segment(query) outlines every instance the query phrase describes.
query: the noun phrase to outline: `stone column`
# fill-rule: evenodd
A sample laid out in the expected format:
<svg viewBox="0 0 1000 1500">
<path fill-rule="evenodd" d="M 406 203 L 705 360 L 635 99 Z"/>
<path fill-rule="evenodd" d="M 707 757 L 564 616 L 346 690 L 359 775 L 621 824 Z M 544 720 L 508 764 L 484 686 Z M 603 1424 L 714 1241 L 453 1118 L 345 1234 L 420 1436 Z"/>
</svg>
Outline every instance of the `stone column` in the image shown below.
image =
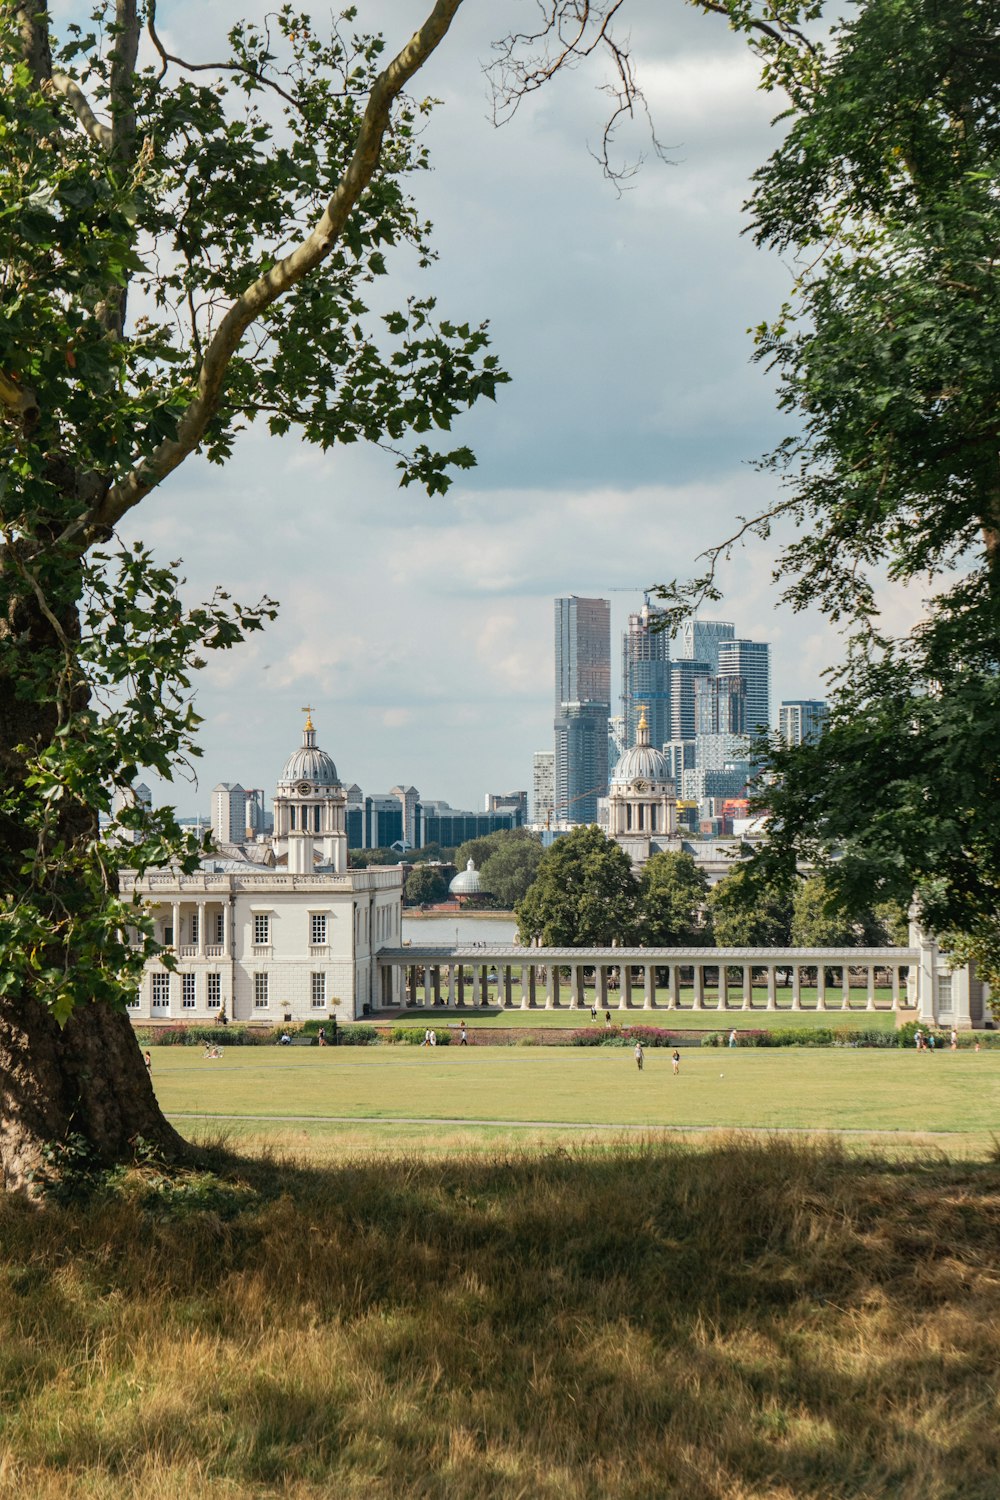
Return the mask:
<svg viewBox="0 0 1000 1500">
<path fill-rule="evenodd" d="M 205 935 L 206 901 L 203 899 L 198 902 L 198 928 L 197 955 L 200 959 L 204 959 L 205 955 L 206 940 Z"/>
<path fill-rule="evenodd" d="M 802 1011 L 801 996 L 801 971 L 800 966 L 797 962 L 793 964 L 792 979 L 792 1011 Z"/>
<path fill-rule="evenodd" d="M 717 1008 L 724 1012 L 728 1010 L 728 966 L 724 963 L 720 963 L 718 970 L 718 997 Z"/>
<path fill-rule="evenodd" d="M 582 1008 L 584 1001 L 583 967 L 578 964 L 572 964 L 570 972 L 570 982 L 571 988 L 570 1009 L 576 1009 Z"/>
<path fill-rule="evenodd" d="M 537 1007 L 537 970 L 536 965 L 533 960 L 527 967 L 527 1008 L 533 1009 Z M 524 969 L 522 969 L 522 990 L 524 987 Z M 524 998 L 521 1005 L 525 1003 Z"/>
<path fill-rule="evenodd" d="M 841 1009 L 846 1010 L 850 1008 L 850 970 L 849 965 L 845 962 L 842 966 L 842 998 Z"/>
<path fill-rule="evenodd" d="M 818 1011 L 826 1011 L 826 970 L 824 964 L 818 964 L 817 969 L 816 987 L 817 993 L 816 1007 Z"/>
<path fill-rule="evenodd" d="M 753 1010 L 753 966 L 745 963 L 742 967 L 742 1010 Z"/>
<path fill-rule="evenodd" d="M 481 969 L 479 965 L 474 962 L 472 968 L 473 1005 L 478 1008 L 482 1002 L 481 979 Z"/>
<path fill-rule="evenodd" d="M 453 959 L 448 968 L 447 1004 L 449 1008 L 454 1008 L 456 1004 L 456 965 Z"/>
<path fill-rule="evenodd" d="M 550 1010 L 558 1007 L 558 966 L 550 961 L 546 969 L 546 995 L 545 1008 Z"/>
<path fill-rule="evenodd" d="M 693 994 L 692 1009 L 700 1011 L 704 1009 L 704 966 L 700 963 L 694 963 L 693 968 Z"/>
<path fill-rule="evenodd" d="M 602 1012 L 607 1009 L 608 993 L 608 968 L 604 963 L 597 963 L 595 967 L 595 1003 Z"/>
<path fill-rule="evenodd" d="M 871 963 L 867 965 L 867 990 L 866 1011 L 873 1011 L 876 1009 L 875 996 L 875 966 Z"/>
<path fill-rule="evenodd" d="M 424 976 L 423 983 L 423 1003 L 425 1009 L 433 1004 L 432 974 L 430 964 L 425 964 L 423 971 Z"/>
<path fill-rule="evenodd" d="M 627 963 L 619 966 L 619 1009 L 632 1009 L 632 965 Z"/>
<path fill-rule="evenodd" d="M 647 1010 L 655 1010 L 655 983 L 656 969 L 655 965 L 646 963 L 644 967 L 644 993 L 643 1008 Z"/>
<path fill-rule="evenodd" d="M 767 1010 L 772 1011 L 777 1010 L 776 997 L 776 967 L 774 963 L 767 964 L 767 1002 L 766 1006 Z"/>
<path fill-rule="evenodd" d="M 172 945 L 175 953 L 179 953 L 181 938 L 181 931 L 180 927 L 181 919 L 181 909 L 179 900 L 172 903 Z"/>
<path fill-rule="evenodd" d="M 892 965 L 892 1010 L 897 1013 L 900 1008 L 901 985 L 900 976 L 900 967 L 897 963 Z"/>
<path fill-rule="evenodd" d="M 669 988 L 668 1009 L 678 1009 L 680 1004 L 679 995 L 679 966 L 673 962 L 669 967 Z"/>
</svg>

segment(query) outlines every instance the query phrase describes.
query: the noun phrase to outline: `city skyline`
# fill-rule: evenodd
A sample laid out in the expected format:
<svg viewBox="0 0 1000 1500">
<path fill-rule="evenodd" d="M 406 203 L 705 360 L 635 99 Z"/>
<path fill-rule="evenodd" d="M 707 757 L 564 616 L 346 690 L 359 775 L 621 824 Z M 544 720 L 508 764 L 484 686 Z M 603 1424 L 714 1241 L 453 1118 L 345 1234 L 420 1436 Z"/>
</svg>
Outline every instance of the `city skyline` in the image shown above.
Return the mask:
<svg viewBox="0 0 1000 1500">
<path fill-rule="evenodd" d="M 613 640 L 650 585 L 699 571 L 698 554 L 730 531 L 733 518 L 773 504 L 775 481 L 752 464 L 786 434 L 767 371 L 754 363 L 747 329 L 777 311 L 793 273 L 741 235 L 749 176 L 771 149 L 773 101 L 755 91 L 756 67 L 744 41 L 703 15 L 680 11 L 665 28 L 659 6 L 636 5 L 631 20 L 634 48 L 669 164 L 650 159 L 622 196 L 603 180 L 587 148 L 602 124 L 601 72 L 580 69 L 533 98 L 503 132 L 492 129 L 480 64 L 519 8 L 499 3 L 463 14 L 419 88 L 446 101 L 425 129 L 435 168 L 415 182 L 421 213 L 433 218 L 439 262 L 419 276 L 403 254 L 393 259 L 392 305 L 432 292 L 444 317 L 490 319 L 493 344 L 513 383 L 455 424 L 454 445 L 469 443 L 479 460 L 442 499 L 398 490 L 393 457 L 360 445 L 327 453 L 250 429 L 222 469 L 196 458 L 168 480 L 122 528 L 123 541 L 141 537 L 164 559 L 182 557 L 186 599 L 202 600 L 219 584 L 239 599 L 276 596 L 282 608 L 274 624 L 197 675 L 197 709 L 203 716 L 197 789 L 182 779 L 167 787 L 144 772 L 157 804 L 170 799 L 184 816 L 207 810 L 211 788 L 222 780 L 267 787 L 297 739 L 301 703 L 317 705 L 317 726 L 345 781 L 384 790 L 404 780 L 460 806 L 476 807 L 489 788 L 530 784 L 532 752 L 548 742 L 551 713 L 551 599 L 572 592 L 611 599 Z M 816 617 L 777 610 L 770 576 L 775 543 L 755 540 L 722 569 L 719 612 L 773 645 L 773 677 L 782 697 L 807 698 L 822 692 L 820 672 L 839 652 L 838 640 Z M 210 7 L 179 1 L 163 18 L 165 46 L 185 56 L 209 57 L 237 13 L 259 21 L 268 7 L 254 0 L 219 0 Z M 405 35 L 418 9 L 402 0 L 382 0 L 376 15 L 391 41 Z M 920 609 L 893 590 L 890 628 Z M 625 154 L 648 147 L 639 125 L 618 138 Z"/>
</svg>

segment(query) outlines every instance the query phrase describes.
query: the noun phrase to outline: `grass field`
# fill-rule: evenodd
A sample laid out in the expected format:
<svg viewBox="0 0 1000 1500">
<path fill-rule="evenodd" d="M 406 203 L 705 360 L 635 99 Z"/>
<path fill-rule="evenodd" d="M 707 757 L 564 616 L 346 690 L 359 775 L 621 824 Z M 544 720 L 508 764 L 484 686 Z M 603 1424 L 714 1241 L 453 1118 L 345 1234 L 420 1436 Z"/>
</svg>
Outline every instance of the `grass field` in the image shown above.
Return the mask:
<svg viewBox="0 0 1000 1500">
<path fill-rule="evenodd" d="M 262 1121 L 422 1122 L 498 1127 L 694 1128 L 883 1131 L 921 1135 L 940 1132 L 986 1144 L 1000 1117 L 1000 1053 L 859 1049 L 684 1049 L 678 1077 L 673 1077 L 667 1049 L 649 1049 L 640 1074 L 628 1049 L 445 1047 L 444 1048 L 228 1048 L 220 1060 L 208 1060 L 195 1048 L 161 1048 L 154 1051 L 154 1082 L 164 1110 L 178 1122 L 242 1117 Z"/>
<path fill-rule="evenodd" d="M 763 1029 L 774 1027 L 807 1027 L 818 1026 L 882 1029 L 892 1030 L 897 1022 L 895 1014 L 886 1008 L 872 1012 L 866 1011 L 863 999 L 846 1011 L 839 1009 L 820 1012 L 811 1007 L 796 1012 L 788 1008 L 787 997 L 783 996 L 777 1010 L 765 1010 L 766 995 L 757 995 L 756 1007 L 752 1012 L 737 1010 L 717 1011 L 713 996 L 709 1009 L 697 1011 L 690 1008 L 690 997 L 686 997 L 681 1008 L 669 1010 L 665 1008 L 618 1010 L 615 998 L 610 1002 L 613 1025 L 651 1025 L 670 1030 Z M 593 1026 L 589 1006 L 584 1009 L 523 1010 L 518 1007 L 500 1009 L 496 1007 L 455 1010 L 442 1006 L 404 1010 L 384 1025 L 457 1026 L 462 1018 L 470 1026 L 584 1029 Z M 905 1019 L 915 1019 L 916 1011 L 904 1011 Z M 888 1005 L 888 996 L 879 996 L 879 1002 Z M 811 997 L 802 1002 L 809 1007 L 814 1004 Z M 601 1026 L 605 1022 L 603 1009 L 599 1014 Z M 377 1014 L 373 1019 L 382 1022 Z"/>
</svg>

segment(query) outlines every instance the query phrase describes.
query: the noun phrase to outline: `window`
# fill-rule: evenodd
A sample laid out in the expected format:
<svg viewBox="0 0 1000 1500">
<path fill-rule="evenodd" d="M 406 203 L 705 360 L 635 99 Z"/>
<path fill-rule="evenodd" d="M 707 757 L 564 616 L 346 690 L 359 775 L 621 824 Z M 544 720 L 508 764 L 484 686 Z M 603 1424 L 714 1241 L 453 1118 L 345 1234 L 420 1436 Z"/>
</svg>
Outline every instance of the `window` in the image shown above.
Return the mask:
<svg viewBox="0 0 1000 1500">
<path fill-rule="evenodd" d="M 314 807 L 314 831 L 319 834 L 321 830 L 321 810 L 319 806 Z"/>
<path fill-rule="evenodd" d="M 314 972 L 311 976 L 311 1003 L 313 1008 L 323 1008 L 326 1004 L 326 974 Z"/>
<path fill-rule="evenodd" d="M 938 1010 L 943 1011 L 950 1011 L 953 1003 L 952 980 L 952 974 L 937 975 L 937 990 Z"/>
<path fill-rule="evenodd" d="M 224 912 L 221 911 L 215 914 L 215 943 L 220 946 L 224 941 L 224 929 L 225 919 Z"/>
<path fill-rule="evenodd" d="M 310 941 L 313 946 L 324 946 L 327 942 L 327 916 L 323 914 L 312 914 L 310 918 Z"/>
<path fill-rule="evenodd" d="M 267 946 L 270 942 L 270 918 L 268 914 L 255 914 L 253 918 L 253 943 L 257 946 Z"/>
<path fill-rule="evenodd" d="M 163 946 L 168 947 L 173 945 L 174 939 L 173 926 L 168 924 L 163 927 Z"/>
<path fill-rule="evenodd" d="M 182 977 L 182 1008 L 194 1008 L 196 1004 L 196 976 L 193 974 L 184 974 Z"/>
<path fill-rule="evenodd" d="M 169 990 L 169 975 L 165 973 L 154 973 L 152 977 L 152 1001 L 154 1008 L 165 1008 L 169 1006 L 170 995 Z"/>
<path fill-rule="evenodd" d="M 292 831 L 296 830 L 296 807 L 293 803 L 290 807 L 290 828 Z"/>
<path fill-rule="evenodd" d="M 199 940 L 199 915 L 195 912 L 190 919 L 190 939 L 192 944 L 197 944 Z"/>
<path fill-rule="evenodd" d="M 139 992 L 137 990 L 129 999 L 126 1006 L 130 1009 L 138 1009 L 141 1004 L 141 997 Z"/>
<path fill-rule="evenodd" d="M 254 976 L 254 1008 L 266 1008 L 268 1004 L 268 974 L 264 972 L 256 972 Z"/>
<path fill-rule="evenodd" d="M 221 978 L 219 973 L 215 972 L 207 974 L 207 1003 L 209 1008 L 218 1008 L 221 1004 Z"/>
</svg>

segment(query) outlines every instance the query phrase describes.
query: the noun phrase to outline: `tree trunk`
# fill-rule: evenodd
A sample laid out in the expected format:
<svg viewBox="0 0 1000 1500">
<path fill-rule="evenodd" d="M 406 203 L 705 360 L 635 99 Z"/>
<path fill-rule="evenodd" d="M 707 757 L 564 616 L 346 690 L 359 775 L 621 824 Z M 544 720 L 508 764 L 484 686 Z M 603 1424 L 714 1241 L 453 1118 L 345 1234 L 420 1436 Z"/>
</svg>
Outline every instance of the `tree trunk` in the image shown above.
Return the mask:
<svg viewBox="0 0 1000 1500">
<path fill-rule="evenodd" d="M 183 1155 L 188 1148 L 160 1111 L 129 1017 L 100 1002 L 79 1008 L 62 1030 L 43 1006 L 31 996 L 0 998 L 0 1166 L 5 1190 L 30 1191 L 30 1174 L 42 1164 L 44 1149 L 78 1135 L 88 1143 L 96 1160 L 108 1165 L 132 1160 L 139 1140 L 174 1158 Z"/>
</svg>

